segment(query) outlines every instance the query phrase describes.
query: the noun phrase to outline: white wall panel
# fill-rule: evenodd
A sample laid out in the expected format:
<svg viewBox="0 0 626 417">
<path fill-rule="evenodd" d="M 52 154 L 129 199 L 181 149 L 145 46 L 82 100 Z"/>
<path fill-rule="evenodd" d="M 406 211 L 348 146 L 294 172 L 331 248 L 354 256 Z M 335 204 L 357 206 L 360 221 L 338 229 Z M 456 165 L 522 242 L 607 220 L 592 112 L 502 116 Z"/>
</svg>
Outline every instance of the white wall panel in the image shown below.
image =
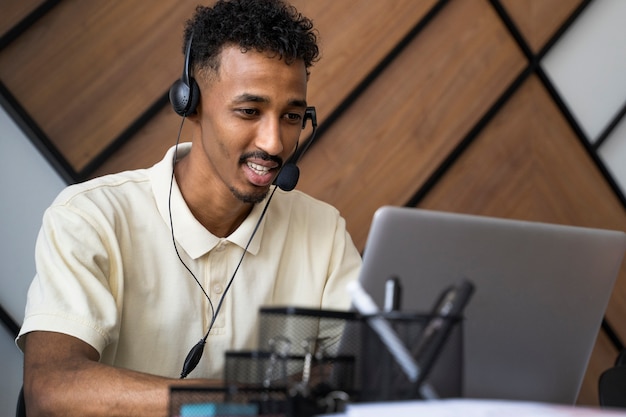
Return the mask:
<svg viewBox="0 0 626 417">
<path fill-rule="evenodd" d="M 621 188 L 622 192 L 626 195 L 626 120 L 623 119 L 599 149 L 599 155 L 611 172 L 612 176 Z"/>
<path fill-rule="evenodd" d="M 542 61 L 542 66 L 589 138 L 592 144 L 626 101 L 626 24 L 626 0 L 596 0 L 590 4 L 567 32 L 553 47 Z"/>
<path fill-rule="evenodd" d="M 3 246 L 0 252 L 0 303 L 20 324 L 23 318 L 27 289 L 35 273 L 34 256 L 34 244 L 41 222 L 42 213 L 60 190 L 65 186 L 64 182 L 0 106 L 0 192 L 2 196 L 0 200 L 0 235 L 3 241 Z M 14 416 L 17 395 L 22 382 L 22 355 L 4 326 L 0 326 L 0 369 L 2 373 L 0 380 L 0 416 Z"/>
</svg>

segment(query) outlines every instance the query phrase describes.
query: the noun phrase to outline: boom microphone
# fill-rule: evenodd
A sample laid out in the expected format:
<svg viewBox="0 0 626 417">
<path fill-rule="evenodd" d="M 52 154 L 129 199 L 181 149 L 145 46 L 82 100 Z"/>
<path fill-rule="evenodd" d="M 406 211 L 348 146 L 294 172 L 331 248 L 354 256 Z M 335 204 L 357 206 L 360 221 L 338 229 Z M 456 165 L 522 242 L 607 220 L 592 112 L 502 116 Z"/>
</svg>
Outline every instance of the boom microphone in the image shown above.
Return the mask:
<svg viewBox="0 0 626 417">
<path fill-rule="evenodd" d="M 299 169 L 296 165 L 299 159 L 304 153 L 315 139 L 317 128 L 317 124 L 316 111 L 315 107 L 309 106 L 306 109 L 302 124 L 302 129 L 304 129 L 307 120 L 311 120 L 312 126 L 312 131 L 310 137 L 306 143 L 304 148 L 298 153 L 298 145 L 296 142 L 296 149 L 290 159 L 284 164 L 274 182 L 281 190 L 289 192 L 295 188 L 299 179 Z"/>
<path fill-rule="evenodd" d="M 284 191 L 290 191 L 294 189 L 297 184 L 299 177 L 299 169 L 296 164 L 292 163 L 286 163 L 281 169 L 275 181 L 275 183 L 278 187 Z"/>
</svg>

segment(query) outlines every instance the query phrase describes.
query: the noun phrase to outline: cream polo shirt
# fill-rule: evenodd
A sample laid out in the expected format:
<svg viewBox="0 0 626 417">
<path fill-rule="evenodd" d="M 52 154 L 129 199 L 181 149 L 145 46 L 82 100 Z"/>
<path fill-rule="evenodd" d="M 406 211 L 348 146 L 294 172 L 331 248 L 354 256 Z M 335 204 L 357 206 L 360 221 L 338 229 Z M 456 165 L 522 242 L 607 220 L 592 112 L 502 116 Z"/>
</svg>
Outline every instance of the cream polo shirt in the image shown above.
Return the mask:
<svg viewBox="0 0 626 417">
<path fill-rule="evenodd" d="M 177 257 L 172 241 L 168 205 L 173 153 L 173 147 L 160 162 L 150 168 L 109 175 L 69 187 L 62 191 L 45 213 L 36 246 L 37 273 L 29 289 L 24 322 L 17 340 L 18 346 L 23 347 L 22 335 L 37 330 L 60 332 L 79 338 L 94 347 L 101 355 L 101 362 L 157 375 L 179 377 L 186 354 L 207 332 L 212 308 L 199 286 Z M 225 350 L 255 349 L 258 309 L 262 306 L 295 306 L 330 309 L 347 309 L 349 305 L 346 283 L 357 278 L 361 258 L 345 228 L 345 222 L 336 209 L 299 191 L 284 192 L 279 189 L 275 194 L 226 296 L 205 348 L 202 360 L 190 377 L 222 378 Z M 257 204 L 242 225 L 226 238 L 221 239 L 208 232 L 192 215 L 174 181 L 171 200 L 174 233 L 179 254 L 202 285 L 216 309 L 265 205 Z M 189 152 L 191 144 L 181 144 L 177 153 L 181 155 Z"/>
</svg>

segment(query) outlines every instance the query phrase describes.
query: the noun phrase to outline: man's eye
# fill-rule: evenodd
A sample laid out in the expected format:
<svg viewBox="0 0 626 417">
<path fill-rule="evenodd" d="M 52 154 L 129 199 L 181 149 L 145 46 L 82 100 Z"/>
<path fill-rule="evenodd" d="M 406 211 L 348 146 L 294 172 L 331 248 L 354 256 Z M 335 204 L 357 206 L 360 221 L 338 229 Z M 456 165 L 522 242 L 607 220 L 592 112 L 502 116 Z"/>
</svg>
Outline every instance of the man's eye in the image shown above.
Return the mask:
<svg viewBox="0 0 626 417">
<path fill-rule="evenodd" d="M 238 110 L 243 114 L 247 116 L 253 116 L 257 114 L 257 111 L 254 109 L 249 108 L 246 108 Z"/>
<path fill-rule="evenodd" d="M 289 113 L 285 116 L 291 121 L 298 121 L 302 119 L 302 115 L 301 115 L 297 113 Z"/>
</svg>

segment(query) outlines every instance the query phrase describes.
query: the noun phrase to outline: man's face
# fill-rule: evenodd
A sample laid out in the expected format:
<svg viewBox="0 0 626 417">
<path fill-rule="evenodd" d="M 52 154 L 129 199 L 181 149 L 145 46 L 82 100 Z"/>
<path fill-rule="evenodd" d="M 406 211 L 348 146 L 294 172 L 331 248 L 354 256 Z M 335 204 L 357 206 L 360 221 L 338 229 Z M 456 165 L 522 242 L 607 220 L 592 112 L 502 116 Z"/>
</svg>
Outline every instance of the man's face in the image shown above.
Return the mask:
<svg viewBox="0 0 626 417">
<path fill-rule="evenodd" d="M 258 203 L 265 197 L 282 164 L 293 152 L 300 134 L 306 106 L 307 73 L 303 61 L 296 61 L 289 65 L 275 57 L 254 51 L 241 52 L 238 47 L 227 47 L 222 51 L 220 67 L 217 73 L 210 73 L 199 81 L 202 99 L 200 109 L 199 122 L 201 129 L 201 140 L 207 164 L 206 168 L 210 185 L 217 187 L 217 191 L 229 190 L 238 199 L 247 203 Z"/>
</svg>

